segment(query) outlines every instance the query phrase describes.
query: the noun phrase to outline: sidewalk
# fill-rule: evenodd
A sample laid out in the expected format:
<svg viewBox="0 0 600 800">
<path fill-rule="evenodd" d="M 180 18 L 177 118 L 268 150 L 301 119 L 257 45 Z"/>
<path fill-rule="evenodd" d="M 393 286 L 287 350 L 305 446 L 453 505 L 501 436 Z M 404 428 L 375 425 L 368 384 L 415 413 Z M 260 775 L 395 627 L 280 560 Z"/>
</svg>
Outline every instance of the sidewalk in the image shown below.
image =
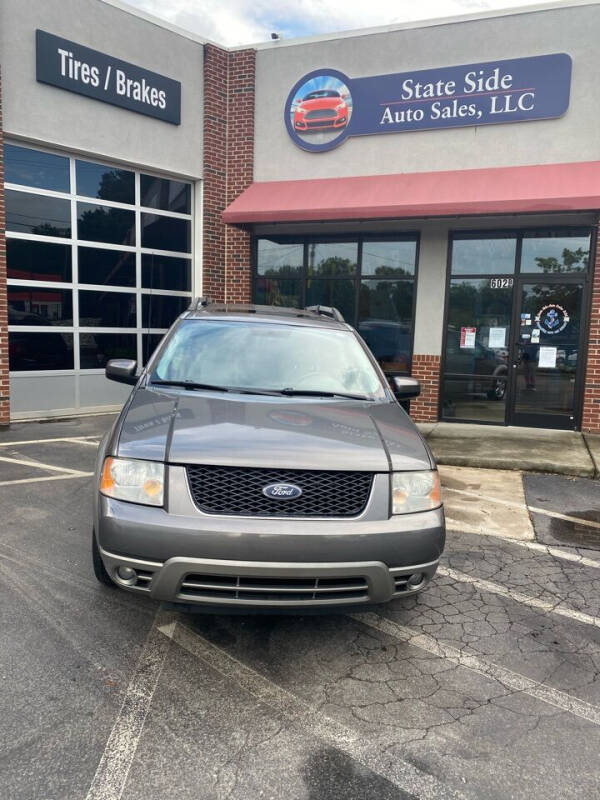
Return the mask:
<svg viewBox="0 0 600 800">
<path fill-rule="evenodd" d="M 425 437 L 439 464 L 446 465 L 496 469 L 519 470 L 554 473 L 589 478 L 600 477 L 600 435 L 585 435 L 579 432 L 516 427 L 505 427 L 486 425 L 443 423 L 418 424 L 421 432 Z"/>
</svg>

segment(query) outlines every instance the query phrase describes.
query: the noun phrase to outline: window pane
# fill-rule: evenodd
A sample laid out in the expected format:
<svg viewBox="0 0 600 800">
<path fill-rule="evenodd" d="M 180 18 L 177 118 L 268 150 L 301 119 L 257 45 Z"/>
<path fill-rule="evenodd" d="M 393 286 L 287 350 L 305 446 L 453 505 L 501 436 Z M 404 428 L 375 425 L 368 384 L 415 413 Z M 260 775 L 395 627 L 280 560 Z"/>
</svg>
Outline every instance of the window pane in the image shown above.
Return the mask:
<svg viewBox="0 0 600 800">
<path fill-rule="evenodd" d="M 143 352 L 143 364 L 145 365 L 164 338 L 164 334 L 144 334 L 142 338 Z"/>
<path fill-rule="evenodd" d="M 144 288 L 186 291 L 191 291 L 191 259 L 149 254 L 142 254 L 142 284 Z"/>
<path fill-rule="evenodd" d="M 490 279 L 456 279 L 451 282 L 449 299 L 448 322 L 446 337 L 446 372 L 483 375 L 507 375 L 508 348 L 512 305 L 512 288 L 490 288 Z M 494 345 L 490 347 L 490 332 L 492 328 L 496 329 L 494 333 Z M 497 344 L 500 339 L 504 339 L 504 347 Z"/>
<path fill-rule="evenodd" d="M 304 247 L 302 243 L 279 242 L 269 239 L 259 239 L 257 245 L 257 274 L 272 277 L 299 277 L 302 271 Z"/>
<path fill-rule="evenodd" d="M 516 250 L 516 237 L 509 235 L 496 234 L 489 236 L 472 234 L 474 235 L 461 235 L 452 239 L 452 274 L 458 275 L 471 274 L 481 274 L 485 275 L 514 273 Z"/>
<path fill-rule="evenodd" d="M 579 235 L 568 235 L 543 233 L 538 235 L 525 235 L 522 243 L 521 272 L 529 272 L 551 274 L 587 271 L 589 265 L 590 233 L 583 233 Z"/>
<path fill-rule="evenodd" d="M 61 370 L 74 368 L 73 353 L 73 333 L 46 332 L 42 333 L 18 332 L 9 332 L 9 370 L 14 371 L 41 370 Z"/>
<path fill-rule="evenodd" d="M 183 297 L 160 295 L 142 295 L 142 305 L 143 327 L 156 328 L 168 328 L 180 314 L 189 307 L 191 300 L 189 297 Z"/>
<path fill-rule="evenodd" d="M 72 299 L 72 294 L 70 290 L 42 288 L 10 285 L 8 289 L 8 320 L 10 325 L 65 325 L 69 326 L 73 324 Z"/>
<path fill-rule="evenodd" d="M 111 201 L 131 204 L 135 204 L 135 172 L 116 168 L 112 168 L 89 162 L 76 160 L 76 174 L 77 194 L 91 197 L 95 197 Z"/>
<path fill-rule="evenodd" d="M 5 194 L 6 216 L 6 230 L 67 238 L 71 235 L 70 201 L 63 199 L 10 190 L 6 190 Z"/>
<path fill-rule="evenodd" d="M 79 283 L 85 283 L 103 285 L 135 286 L 136 270 L 135 254 L 123 251 L 84 247 L 78 247 L 78 265 Z"/>
<path fill-rule="evenodd" d="M 135 245 L 135 213 L 132 211 L 93 204 L 78 202 L 77 206 L 78 222 L 78 239 L 116 244 Z"/>
<path fill-rule="evenodd" d="M 414 275 L 416 260 L 416 241 L 377 241 L 365 239 L 363 243 L 362 256 L 362 276 L 371 275 L 383 277 Z"/>
<path fill-rule="evenodd" d="M 254 302 L 258 304 L 291 307 L 301 307 L 301 282 L 298 280 L 276 280 L 266 277 L 259 276 L 256 281 L 254 295 Z"/>
<path fill-rule="evenodd" d="M 390 281 L 362 280 L 360 288 L 359 323 L 358 328 L 365 341 L 384 370 L 389 371 L 409 372 L 411 359 L 413 294 L 414 281 Z"/>
<path fill-rule="evenodd" d="M 158 178 L 142 174 L 140 178 L 141 198 L 141 205 L 143 206 L 182 213 L 191 213 L 191 184 L 165 179 Z"/>
<path fill-rule="evenodd" d="M 17 278 L 29 280 L 37 280 L 70 282 L 72 277 L 71 264 L 71 245 L 66 245 L 8 238 L 6 242 L 7 274 L 8 278 Z"/>
<path fill-rule="evenodd" d="M 342 314 L 347 322 L 353 324 L 355 313 L 355 280 L 321 280 L 310 279 L 307 281 L 306 300 L 307 306 L 319 304 L 336 307 Z"/>
<path fill-rule="evenodd" d="M 81 369 L 94 369 L 103 368 L 109 359 L 116 358 L 124 358 L 137 359 L 137 338 L 135 334 L 106 333 L 80 333 L 80 363 Z"/>
<path fill-rule="evenodd" d="M 142 247 L 180 252 L 191 252 L 191 223 L 187 220 L 171 217 L 142 213 L 141 217 L 142 233 Z"/>
<path fill-rule="evenodd" d="M 4 146 L 4 178 L 7 183 L 11 183 L 68 193 L 70 185 L 69 158 L 9 144 Z"/>
<path fill-rule="evenodd" d="M 474 375 L 466 378 L 446 378 L 443 383 L 443 399 L 442 418 L 504 424 L 507 380 L 504 376 L 490 376 Z"/>
<path fill-rule="evenodd" d="M 79 324 L 83 327 L 136 327 L 136 296 L 132 293 L 109 292 L 88 290 L 79 290 Z"/>
<path fill-rule="evenodd" d="M 350 275 L 355 273 L 357 268 L 358 248 L 357 242 L 332 242 L 328 243 L 308 243 L 308 266 L 309 274 L 317 276 L 326 276 L 331 277 L 341 275 Z"/>
</svg>

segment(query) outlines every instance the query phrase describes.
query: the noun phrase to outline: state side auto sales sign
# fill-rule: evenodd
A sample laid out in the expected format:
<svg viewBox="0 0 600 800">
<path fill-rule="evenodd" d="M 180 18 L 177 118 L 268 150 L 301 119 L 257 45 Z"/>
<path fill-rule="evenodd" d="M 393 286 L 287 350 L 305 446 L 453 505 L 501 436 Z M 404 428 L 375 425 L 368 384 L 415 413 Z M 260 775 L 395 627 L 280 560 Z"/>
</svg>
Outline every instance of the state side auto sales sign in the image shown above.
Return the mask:
<svg viewBox="0 0 600 800">
<path fill-rule="evenodd" d="M 286 101 L 284 116 L 289 135 L 299 147 L 314 152 L 330 150 L 352 136 L 492 124 L 554 118 L 565 114 L 569 104 L 571 73 L 571 57 L 564 53 L 366 77 L 351 78 L 334 69 L 321 69 L 308 73 L 295 84 Z"/>
<path fill-rule="evenodd" d="M 180 82 L 138 66 L 37 29 L 36 34 L 36 81 L 55 86 L 171 123 L 179 126 L 181 119 L 181 86 Z"/>
</svg>

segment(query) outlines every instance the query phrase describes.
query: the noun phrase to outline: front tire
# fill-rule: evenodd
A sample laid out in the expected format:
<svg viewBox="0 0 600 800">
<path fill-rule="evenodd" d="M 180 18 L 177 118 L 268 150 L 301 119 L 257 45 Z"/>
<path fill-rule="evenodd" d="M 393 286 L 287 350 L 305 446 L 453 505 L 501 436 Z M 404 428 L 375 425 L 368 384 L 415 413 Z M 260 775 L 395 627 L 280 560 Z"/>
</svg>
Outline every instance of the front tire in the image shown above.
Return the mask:
<svg viewBox="0 0 600 800">
<path fill-rule="evenodd" d="M 115 588 L 115 584 L 106 569 L 102 560 L 96 539 L 95 531 L 92 531 L 92 556 L 93 568 L 95 576 L 99 582 L 108 587 Z"/>
</svg>

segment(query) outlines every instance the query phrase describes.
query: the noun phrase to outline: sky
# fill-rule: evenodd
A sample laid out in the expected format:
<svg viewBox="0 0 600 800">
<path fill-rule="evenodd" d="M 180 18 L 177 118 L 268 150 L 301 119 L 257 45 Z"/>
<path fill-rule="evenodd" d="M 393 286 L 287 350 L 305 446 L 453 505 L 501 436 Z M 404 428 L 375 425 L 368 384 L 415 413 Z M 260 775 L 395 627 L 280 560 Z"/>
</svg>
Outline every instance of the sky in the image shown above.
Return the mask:
<svg viewBox="0 0 600 800">
<path fill-rule="evenodd" d="M 285 39 L 403 22 L 533 5 L 540 0 L 367 0 L 263 0 L 125 0 L 129 4 L 217 43 L 229 46 L 242 45 L 269 40 L 273 31 Z"/>
</svg>

